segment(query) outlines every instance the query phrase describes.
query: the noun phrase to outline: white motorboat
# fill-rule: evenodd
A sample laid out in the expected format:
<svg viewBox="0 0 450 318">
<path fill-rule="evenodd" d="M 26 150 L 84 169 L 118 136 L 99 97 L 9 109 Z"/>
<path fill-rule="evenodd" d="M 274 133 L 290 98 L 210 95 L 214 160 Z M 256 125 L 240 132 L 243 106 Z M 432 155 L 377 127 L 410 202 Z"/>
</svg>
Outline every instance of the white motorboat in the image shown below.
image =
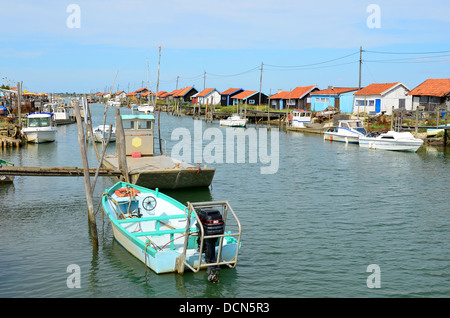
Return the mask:
<svg viewBox="0 0 450 318">
<path fill-rule="evenodd" d="M 241 117 L 239 114 L 232 114 L 232 116 L 231 116 L 226 119 L 224 119 L 220 120 L 220 124 L 221 126 L 236 127 L 245 127 L 247 123 L 248 119 L 246 118 Z"/>
<path fill-rule="evenodd" d="M 62 106 L 57 106 L 53 111 L 56 123 L 58 125 L 68 124 L 73 123 L 76 121 L 74 113 L 73 108 Z"/>
<path fill-rule="evenodd" d="M 109 106 L 119 107 L 121 106 L 121 102 L 120 101 L 110 100 L 107 102 L 108 107 Z"/>
<path fill-rule="evenodd" d="M 55 141 L 55 138 L 57 130 L 56 124 L 53 113 L 33 113 L 27 115 L 27 127 L 22 130 L 26 136 L 27 142 L 34 143 L 38 143 L 51 142 Z"/>
<path fill-rule="evenodd" d="M 291 127 L 298 128 L 306 128 L 305 125 L 307 123 L 311 123 L 312 113 L 311 111 L 299 110 L 294 110 L 288 117 L 288 123 L 289 121 Z"/>
<path fill-rule="evenodd" d="M 403 132 L 389 131 L 378 136 L 363 136 L 359 138 L 359 143 L 360 147 L 372 149 L 377 149 L 397 151 L 401 151 L 416 152 L 422 145 L 424 141 L 421 139 L 416 138 L 409 132 Z"/>
<path fill-rule="evenodd" d="M 364 128 L 361 120 L 340 120 L 338 126 L 329 128 L 328 130 L 324 132 L 324 140 L 328 140 L 333 141 L 349 143 L 359 143 L 359 136 L 365 136 L 367 133 L 366 129 Z"/>
<path fill-rule="evenodd" d="M 93 138 L 95 142 L 100 142 L 98 143 L 106 142 L 108 138 L 108 136 L 110 132 L 110 125 L 98 125 L 93 131 Z M 116 141 L 116 137 L 115 128 L 113 125 L 111 131 L 111 136 L 109 142 L 113 142 Z"/>
<path fill-rule="evenodd" d="M 139 112 L 142 112 L 146 114 L 153 113 L 154 111 L 154 106 L 149 104 L 141 104 L 140 106 L 139 104 L 137 108 Z"/>
</svg>

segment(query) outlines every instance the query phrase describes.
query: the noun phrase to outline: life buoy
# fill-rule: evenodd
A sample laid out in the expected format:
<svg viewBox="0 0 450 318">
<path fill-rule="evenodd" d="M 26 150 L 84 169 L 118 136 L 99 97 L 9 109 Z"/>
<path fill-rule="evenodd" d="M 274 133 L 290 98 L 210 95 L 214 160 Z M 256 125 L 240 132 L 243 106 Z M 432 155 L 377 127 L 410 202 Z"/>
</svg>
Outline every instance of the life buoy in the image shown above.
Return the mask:
<svg viewBox="0 0 450 318">
<path fill-rule="evenodd" d="M 288 121 L 290 122 L 292 119 L 292 115 L 290 112 L 287 117 Z"/>
<path fill-rule="evenodd" d="M 122 188 L 115 190 L 115 195 L 119 197 L 126 197 L 135 196 L 140 193 L 140 191 L 136 189 L 132 188 L 128 188 L 124 187 L 125 188 Z"/>
</svg>

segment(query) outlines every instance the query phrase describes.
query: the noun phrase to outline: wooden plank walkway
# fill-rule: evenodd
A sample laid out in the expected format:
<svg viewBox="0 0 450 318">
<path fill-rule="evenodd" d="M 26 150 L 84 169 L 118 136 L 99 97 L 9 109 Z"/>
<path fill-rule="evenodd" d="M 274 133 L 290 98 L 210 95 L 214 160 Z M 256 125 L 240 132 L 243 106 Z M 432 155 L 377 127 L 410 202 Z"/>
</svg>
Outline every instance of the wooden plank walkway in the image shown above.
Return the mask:
<svg viewBox="0 0 450 318">
<path fill-rule="evenodd" d="M 10 166 L 4 166 L 0 168 L 0 175 L 17 176 L 73 176 L 75 177 L 80 176 L 84 176 L 83 168 L 73 167 L 32 167 Z M 99 172 L 99 176 L 120 176 L 121 172 L 117 170 L 110 169 L 104 168 L 100 168 Z M 96 173 L 97 168 L 89 168 L 89 175 L 94 176 Z"/>
</svg>

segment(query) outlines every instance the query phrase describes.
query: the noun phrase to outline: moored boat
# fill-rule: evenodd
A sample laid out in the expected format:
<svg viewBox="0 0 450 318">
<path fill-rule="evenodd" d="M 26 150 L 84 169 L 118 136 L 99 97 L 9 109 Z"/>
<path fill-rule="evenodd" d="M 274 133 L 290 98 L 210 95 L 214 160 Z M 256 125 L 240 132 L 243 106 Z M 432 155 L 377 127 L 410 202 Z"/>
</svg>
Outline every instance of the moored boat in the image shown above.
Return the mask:
<svg viewBox="0 0 450 318">
<path fill-rule="evenodd" d="M 246 126 L 248 119 L 240 116 L 239 114 L 232 114 L 232 116 L 231 116 L 226 119 L 224 119 L 220 120 L 220 124 L 221 126 L 236 127 L 246 127 Z"/>
<path fill-rule="evenodd" d="M 352 143 L 359 143 L 359 136 L 365 136 L 367 133 L 366 129 L 364 128 L 361 120 L 339 120 L 338 126 L 329 128 L 328 130 L 324 132 L 324 140 L 335 141 L 339 142 Z"/>
<path fill-rule="evenodd" d="M 299 110 L 295 110 L 290 114 L 288 116 L 288 120 L 289 126 L 293 127 L 294 128 L 306 128 L 305 124 L 310 123 L 311 123 L 312 113 L 311 111 Z"/>
<path fill-rule="evenodd" d="M 443 132 L 444 132 L 444 128 L 444 127 L 448 126 L 450 126 L 450 124 L 446 124 L 448 125 L 439 125 L 439 127 L 443 127 L 443 128 L 431 128 L 427 129 L 427 137 L 433 137 L 437 135 L 438 133 Z"/>
<path fill-rule="evenodd" d="M 110 100 L 106 102 L 108 103 L 107 104 L 108 106 L 119 107 L 121 106 L 121 102 L 120 101 Z"/>
<path fill-rule="evenodd" d="M 147 114 L 149 114 L 154 112 L 154 106 L 149 104 L 140 104 L 142 105 L 138 105 L 137 108 L 138 111 Z"/>
<path fill-rule="evenodd" d="M 51 142 L 55 141 L 56 134 L 57 130 L 56 124 L 53 113 L 44 113 L 33 113 L 27 115 L 27 127 L 22 129 L 24 134 L 25 134 L 27 142 L 34 143 L 38 143 Z"/>
<path fill-rule="evenodd" d="M 73 123 L 76 121 L 74 113 L 73 108 L 64 106 L 57 106 L 57 107 L 53 109 L 54 117 L 55 117 L 55 121 L 57 125 L 61 125 Z"/>
<path fill-rule="evenodd" d="M 214 281 L 217 277 L 219 267 L 225 265 L 235 268 L 240 245 L 241 231 L 240 223 L 227 201 L 215 202 L 190 203 L 186 206 L 156 189 L 154 190 L 123 182 L 118 182 L 104 193 L 102 199 L 103 209 L 111 221 L 114 237 L 122 246 L 157 274 L 174 272 L 183 273 L 185 268 L 196 272 L 207 267 L 208 279 Z M 227 232 L 229 222 L 235 233 Z"/>
<path fill-rule="evenodd" d="M 416 152 L 422 145 L 424 141 L 421 139 L 416 138 L 409 132 L 403 132 L 389 131 L 378 136 L 363 136 L 359 138 L 359 146 L 365 148 L 398 151 Z"/>
<path fill-rule="evenodd" d="M 113 125 L 110 130 L 110 125 L 100 125 L 93 129 L 93 137 L 94 141 L 99 143 L 106 142 L 111 130 L 111 136 L 109 140 L 109 142 L 116 142 L 116 137 L 115 128 Z"/>
</svg>

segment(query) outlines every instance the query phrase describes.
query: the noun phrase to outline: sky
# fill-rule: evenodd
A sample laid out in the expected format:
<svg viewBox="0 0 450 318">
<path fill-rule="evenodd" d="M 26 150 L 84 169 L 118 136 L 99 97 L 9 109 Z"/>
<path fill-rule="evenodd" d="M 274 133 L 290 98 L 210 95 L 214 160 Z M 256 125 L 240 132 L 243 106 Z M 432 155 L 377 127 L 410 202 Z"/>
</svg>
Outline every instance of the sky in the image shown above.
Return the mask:
<svg viewBox="0 0 450 318">
<path fill-rule="evenodd" d="M 20 0 L 10 1 L 0 0 L 2 11 L 2 34 L 0 38 L 0 81 L 14 87 L 18 81 L 23 81 L 23 88 L 29 91 L 50 93 L 67 92 L 87 93 L 111 91 L 130 91 L 149 86 L 152 91 L 169 91 L 193 85 L 199 92 L 205 88 L 215 88 L 220 91 L 233 87 L 273 94 L 280 90 L 291 90 L 298 86 L 317 85 L 321 90 L 329 87 L 359 87 L 360 47 L 362 47 L 361 82 L 362 87 L 371 83 L 402 82 L 411 89 L 429 78 L 450 78 L 450 2 L 446 0 L 368 0 L 317 0 L 313 1 L 283 0 L 131 0 L 127 1 L 111 0 L 68 1 L 58 0 Z M 158 60 L 160 72 L 158 85 Z"/>
</svg>

